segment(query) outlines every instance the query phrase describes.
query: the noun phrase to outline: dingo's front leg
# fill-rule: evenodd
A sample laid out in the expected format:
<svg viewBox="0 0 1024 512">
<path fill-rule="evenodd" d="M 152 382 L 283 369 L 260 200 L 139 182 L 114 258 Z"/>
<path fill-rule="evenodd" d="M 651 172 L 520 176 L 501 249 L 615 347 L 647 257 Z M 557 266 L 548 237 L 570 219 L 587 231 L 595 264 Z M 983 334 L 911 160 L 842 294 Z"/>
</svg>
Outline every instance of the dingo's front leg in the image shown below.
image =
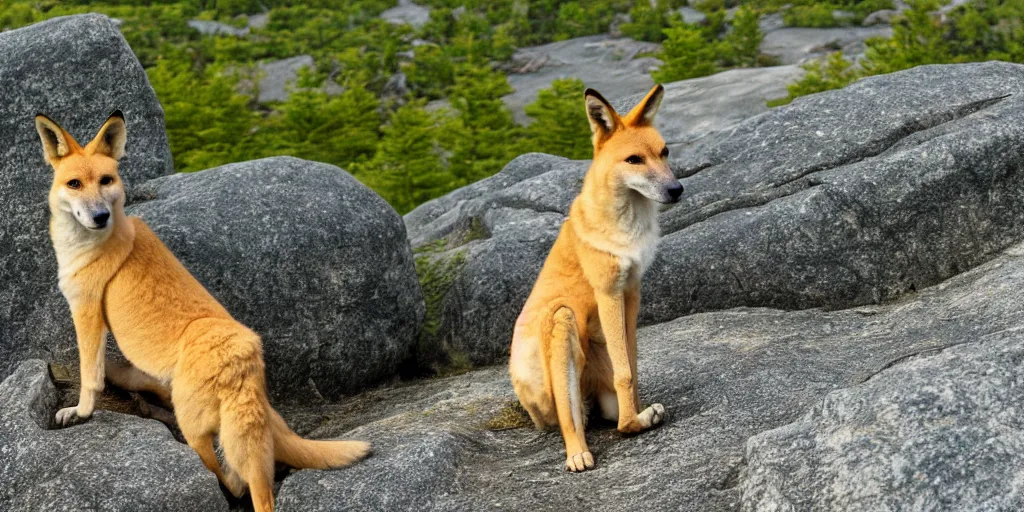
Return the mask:
<svg viewBox="0 0 1024 512">
<path fill-rule="evenodd" d="M 625 329 L 631 371 L 634 378 L 633 392 L 634 396 L 634 403 L 639 410 L 641 403 L 639 397 L 639 393 L 637 361 L 638 354 L 637 349 L 637 324 L 640 300 L 640 293 L 638 287 L 634 289 L 629 289 L 624 293 L 625 319 L 626 324 Z"/>
<path fill-rule="evenodd" d="M 638 351 L 637 346 L 637 328 L 640 299 L 639 284 L 636 288 L 625 293 L 626 330 L 632 374 L 635 378 L 633 387 L 635 404 L 638 408 L 641 404 L 639 397 L 637 375 L 638 377 L 637 364 Z M 649 428 L 662 422 L 665 415 L 665 408 L 659 403 L 655 403 L 639 413 L 638 418 L 642 425 L 647 425 L 643 428 Z"/>
<path fill-rule="evenodd" d="M 74 422 L 87 419 L 91 416 L 94 410 L 96 397 L 104 388 L 104 370 L 106 339 L 106 329 L 102 309 L 102 304 L 99 300 L 78 302 L 72 306 L 72 313 L 77 339 L 80 361 L 81 386 L 79 402 L 76 407 L 70 407 L 59 410 L 56 415 L 56 420 L 59 425 L 66 426 Z"/>
<path fill-rule="evenodd" d="M 613 295 L 597 294 L 598 311 L 612 367 L 613 381 L 618 403 L 618 430 L 623 433 L 637 433 L 660 423 L 664 415 L 664 408 L 659 404 L 655 404 L 638 414 L 639 406 L 636 384 L 635 361 L 631 359 L 630 348 L 630 340 L 626 330 L 626 301 L 622 294 Z M 635 357 L 635 348 L 632 356 Z"/>
</svg>

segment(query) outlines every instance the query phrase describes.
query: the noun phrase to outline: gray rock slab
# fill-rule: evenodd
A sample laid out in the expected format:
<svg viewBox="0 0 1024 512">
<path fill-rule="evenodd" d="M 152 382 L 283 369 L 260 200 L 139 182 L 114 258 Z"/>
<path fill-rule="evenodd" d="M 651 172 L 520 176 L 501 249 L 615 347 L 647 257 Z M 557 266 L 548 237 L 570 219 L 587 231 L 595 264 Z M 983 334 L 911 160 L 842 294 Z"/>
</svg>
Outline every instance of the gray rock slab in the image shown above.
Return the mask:
<svg viewBox="0 0 1024 512">
<path fill-rule="evenodd" d="M 1017 245 L 975 269 L 891 304 L 836 311 L 810 310 L 787 312 L 758 307 L 697 314 L 639 330 L 639 380 L 641 401 L 664 403 L 669 415 L 665 425 L 633 437 L 621 437 L 609 423 L 591 417 L 587 440 L 598 461 L 595 469 L 578 475 L 564 472 L 564 446 L 559 433 L 523 428 L 489 431 L 484 424 L 515 400 L 504 365 L 463 375 L 370 391 L 335 406 L 284 413 L 299 431 L 319 438 L 354 437 L 371 440 L 381 447 L 365 463 L 335 472 L 298 472 L 285 479 L 278 500 L 290 510 L 387 510 L 389 505 L 427 510 L 625 509 L 731 511 L 757 497 L 757 489 L 783 489 L 791 496 L 829 495 L 835 488 L 868 496 L 885 485 L 906 484 L 893 492 L 895 505 L 909 504 L 908 495 L 949 496 L 959 490 L 985 490 L 949 501 L 969 510 L 1013 510 L 998 505 L 1019 503 L 1019 494 L 1000 486 L 1002 497 L 985 501 L 998 482 L 992 477 L 1003 469 L 1003 484 L 1015 482 L 1020 456 L 1020 340 L 1024 311 L 1020 282 L 1024 279 L 1024 247 Z M 883 505 L 890 502 L 833 500 L 791 510 L 896 510 L 915 508 Z M 915 479 L 915 468 L 942 479 Z M 392 491 L 408 481 L 417 492 Z M 773 478 L 753 474 L 755 464 Z M 1003 338 L 1018 340 L 1007 344 L 989 343 Z M 790 510 L 755 506 L 749 510 Z"/>
<path fill-rule="evenodd" d="M 203 35 L 215 36 L 216 35 L 226 35 L 238 37 L 244 37 L 248 35 L 250 31 L 249 27 L 241 28 L 217 21 L 192 19 L 187 22 L 188 26 Z"/>
<path fill-rule="evenodd" d="M 307 68 L 313 68 L 315 64 L 312 55 L 300 55 L 280 60 L 260 62 L 257 68 L 258 78 L 258 90 L 257 101 L 262 103 L 286 101 L 290 94 L 289 88 L 294 85 L 298 77 L 300 70 Z"/>
<path fill-rule="evenodd" d="M 419 28 L 426 24 L 430 18 L 430 8 L 425 6 L 418 5 L 410 0 L 399 0 L 397 5 L 381 13 L 380 17 L 388 22 L 399 25 L 404 24 Z"/>
<path fill-rule="evenodd" d="M 841 49 L 847 56 L 854 57 L 863 53 L 863 41 L 874 37 L 891 38 L 893 29 L 887 25 L 875 25 L 873 26 L 821 28 L 787 27 L 767 32 L 760 46 L 760 52 L 778 57 L 780 64 L 799 64 L 813 57 L 819 57 Z"/>
<path fill-rule="evenodd" d="M 834 510 L 857 511 L 898 510 L 965 510 L 1012 511 L 1024 509 L 1024 420 L 1020 410 L 1024 407 L 1024 343 L 1019 324 L 1007 329 L 961 339 L 960 344 L 936 353 L 924 353 L 856 386 L 829 393 L 806 417 L 785 426 L 758 435 L 748 440 L 745 458 L 748 462 L 741 484 L 743 510 Z M 1015 291 L 1002 289 L 999 295 L 1020 299 Z"/>
<path fill-rule="evenodd" d="M 596 89 L 609 98 L 637 94 L 648 90 L 655 84 L 648 73 L 661 65 L 661 61 L 649 55 L 660 51 L 660 45 L 626 38 L 613 38 L 607 35 L 596 35 L 570 39 L 538 46 L 521 48 L 513 56 L 507 80 L 516 92 L 502 98 L 516 121 L 522 124 L 528 123 L 529 119 L 523 110 L 525 106 L 535 101 L 539 90 L 550 86 L 554 80 L 562 78 L 579 78 L 587 87 Z"/>
<path fill-rule="evenodd" d="M 709 76 L 669 83 L 665 87 L 665 96 L 655 124 L 673 151 L 680 151 L 699 141 L 710 146 L 717 138 L 727 136 L 730 129 L 747 119 L 768 111 L 767 101 L 786 96 L 788 85 L 800 79 L 806 73 L 799 65 L 759 68 L 733 69 Z M 626 110 L 640 101 L 645 92 L 618 102 L 622 109 Z"/>
</svg>

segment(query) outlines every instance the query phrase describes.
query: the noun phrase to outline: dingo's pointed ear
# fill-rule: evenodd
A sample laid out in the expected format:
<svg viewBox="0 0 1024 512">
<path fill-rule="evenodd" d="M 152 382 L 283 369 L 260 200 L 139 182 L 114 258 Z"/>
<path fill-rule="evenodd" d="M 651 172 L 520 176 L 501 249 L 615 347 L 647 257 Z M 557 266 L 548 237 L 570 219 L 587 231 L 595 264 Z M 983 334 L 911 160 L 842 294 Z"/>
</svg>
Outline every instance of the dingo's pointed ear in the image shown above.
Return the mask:
<svg viewBox="0 0 1024 512">
<path fill-rule="evenodd" d="M 620 121 L 618 115 L 608 101 L 599 93 L 595 90 L 587 88 L 585 92 L 585 99 L 586 109 L 591 128 L 594 138 L 595 144 L 610 135 L 616 128 Z"/>
<path fill-rule="evenodd" d="M 104 154 L 116 160 L 120 160 L 124 155 L 127 135 L 125 122 L 121 110 L 115 110 L 108 118 L 95 137 L 87 146 L 87 150 L 95 154 Z"/>
<path fill-rule="evenodd" d="M 660 84 L 656 84 L 645 97 L 627 116 L 627 124 L 634 126 L 648 126 L 652 124 L 655 116 L 659 109 L 664 95 L 664 87 Z"/>
<path fill-rule="evenodd" d="M 72 152 L 79 147 L 77 143 L 72 136 L 55 122 L 42 114 L 37 114 L 35 118 L 35 125 L 41 139 L 45 159 L 52 165 L 56 165 L 59 160 L 67 156 Z"/>
</svg>

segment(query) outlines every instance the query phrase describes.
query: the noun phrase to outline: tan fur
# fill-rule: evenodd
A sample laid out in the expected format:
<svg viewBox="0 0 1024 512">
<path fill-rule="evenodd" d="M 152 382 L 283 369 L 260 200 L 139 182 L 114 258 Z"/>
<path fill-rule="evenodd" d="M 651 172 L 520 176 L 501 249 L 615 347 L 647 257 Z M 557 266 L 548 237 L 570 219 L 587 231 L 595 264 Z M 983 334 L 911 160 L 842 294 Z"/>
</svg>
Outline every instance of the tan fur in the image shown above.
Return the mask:
<svg viewBox="0 0 1024 512">
<path fill-rule="evenodd" d="M 580 195 L 576 198 L 515 326 L 510 359 L 510 373 L 516 394 L 538 428 L 559 426 L 566 445 L 566 469 L 579 472 L 595 466 L 584 435 L 585 400 L 595 397 L 605 419 L 617 420 L 619 432 L 634 434 L 661 422 L 665 409 L 657 403 L 641 412 L 636 384 L 637 366 L 636 326 L 640 300 L 640 277 L 653 258 L 658 237 L 656 202 L 675 202 L 683 190 L 667 165 L 665 143 L 651 123 L 664 93 L 659 84 L 627 115 L 622 117 L 595 91 L 587 90 L 586 105 L 593 132 L 594 160 L 586 175 Z"/>
<path fill-rule="evenodd" d="M 123 155 L 126 133 L 123 119 L 118 112 L 107 120 L 94 140 L 83 148 L 64 130 L 43 115 L 36 118 L 46 159 L 56 171 L 48 199 L 51 212 L 50 231 L 59 266 L 59 285 L 72 310 L 81 361 L 81 392 L 78 406 L 60 410 L 55 418 L 61 425 L 88 418 L 93 412 L 96 396 L 104 387 L 105 336 L 109 329 L 132 366 L 111 363 L 111 381 L 129 389 L 151 391 L 173 403 L 178 424 L 187 441 L 208 468 L 237 496 L 248 486 L 257 512 L 273 511 L 273 467 L 275 460 L 300 468 L 335 468 L 361 459 L 369 453 L 369 444 L 355 441 L 311 441 L 296 436 L 268 402 L 260 336 L 236 321 L 193 277 L 141 219 L 126 216 L 124 187 L 118 175 L 117 159 Z M 218 435 L 229 467 L 225 475 L 221 468 L 212 445 Z M 95 220 L 104 210 L 110 213 L 105 225 Z"/>
</svg>

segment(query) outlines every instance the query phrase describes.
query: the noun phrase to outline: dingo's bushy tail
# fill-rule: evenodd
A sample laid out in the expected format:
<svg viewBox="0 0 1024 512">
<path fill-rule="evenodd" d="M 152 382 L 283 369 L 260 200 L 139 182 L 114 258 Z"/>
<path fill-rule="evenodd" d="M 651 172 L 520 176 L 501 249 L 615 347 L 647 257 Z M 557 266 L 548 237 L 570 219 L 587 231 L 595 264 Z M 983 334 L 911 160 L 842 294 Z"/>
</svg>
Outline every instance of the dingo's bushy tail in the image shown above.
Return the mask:
<svg viewBox="0 0 1024 512">
<path fill-rule="evenodd" d="M 364 458 L 371 452 L 369 443 L 358 441 L 326 440 L 311 440 L 302 438 L 290 429 L 279 413 L 269 407 L 268 414 L 269 425 L 274 439 L 274 456 L 275 460 L 296 468 L 321 469 L 337 468 L 351 464 Z"/>
</svg>

